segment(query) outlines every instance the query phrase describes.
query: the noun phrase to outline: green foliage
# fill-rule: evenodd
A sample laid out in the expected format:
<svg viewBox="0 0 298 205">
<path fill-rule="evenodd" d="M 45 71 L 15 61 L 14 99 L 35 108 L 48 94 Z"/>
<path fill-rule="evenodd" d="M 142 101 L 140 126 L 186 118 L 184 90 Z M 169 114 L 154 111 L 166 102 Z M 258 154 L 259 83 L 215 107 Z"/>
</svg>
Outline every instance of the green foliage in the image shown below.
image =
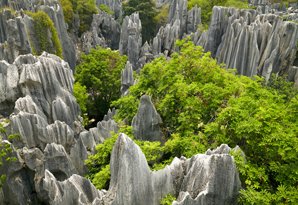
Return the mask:
<svg viewBox="0 0 298 205">
<path fill-rule="evenodd" d="M 170 5 L 167 4 L 163 5 L 159 10 L 158 8 L 158 12 L 157 14 L 154 18 L 155 22 L 157 23 L 156 25 L 157 29 L 166 24 L 168 20 L 169 6 Z"/>
<path fill-rule="evenodd" d="M 209 53 L 204 53 L 200 47 L 196 47 L 189 42 L 180 42 L 176 45 L 180 48 L 179 53 L 172 54 L 171 59 L 159 58 L 149 64 L 145 65 L 137 79 L 138 83 L 130 88 L 129 94 L 112 103 L 118 107 L 117 119 L 131 122 L 132 118 L 136 113 L 138 99 L 144 94 L 151 95 L 153 103 L 163 120 L 163 126 L 164 134 L 169 133 L 168 142 L 154 154 L 155 164 L 151 165 L 155 170 L 161 168 L 176 156 L 184 156 L 189 157 L 205 150 L 211 145 L 215 147 L 225 143 L 232 147 L 239 145 L 246 155 L 246 159 L 235 156 L 244 189 L 241 193 L 241 203 L 246 204 L 295 204 L 297 192 L 298 174 L 298 137 L 298 98 L 297 91 L 292 84 L 279 77 L 273 77 L 266 85 L 263 79 L 257 77 L 253 79 L 243 76 L 236 76 L 234 70 L 225 70 L 212 59 Z M 267 196 L 261 200 L 262 195 Z M 157 150 L 152 146 L 152 151 Z"/>
<path fill-rule="evenodd" d="M 123 9 L 126 16 L 130 15 L 135 12 L 139 12 L 140 19 L 142 23 L 142 38 L 143 42 L 147 41 L 149 42 L 152 37 L 154 37 L 155 32 L 157 24 L 156 19 L 156 17 L 158 13 L 156 9 L 155 10 L 155 5 L 154 1 L 150 0 L 128 0 L 130 1 L 123 3 Z"/>
<path fill-rule="evenodd" d="M 34 30 L 36 35 L 35 38 L 37 39 L 38 45 L 37 47 L 33 47 L 36 45 L 31 45 L 34 54 L 39 55 L 44 51 L 55 54 L 58 56 L 62 58 L 62 47 L 55 27 L 54 24 L 50 18 L 46 13 L 42 11 L 39 11 L 35 13 L 31 12 L 26 12 L 26 15 L 27 14 L 33 18 L 34 22 Z"/>
<path fill-rule="evenodd" d="M 168 194 L 163 198 L 161 199 L 160 204 L 161 205 L 171 205 L 174 200 L 176 200 L 176 197 L 170 194 Z"/>
<path fill-rule="evenodd" d="M 99 9 L 107 13 L 108 14 L 113 15 L 114 13 L 108 6 L 104 4 L 100 4 L 99 7 Z"/>
<path fill-rule="evenodd" d="M 93 14 L 99 13 L 98 12 L 96 5 L 95 0 L 60 0 L 61 5 L 63 10 L 65 20 L 68 24 L 70 28 L 74 26 L 72 24 L 76 15 L 77 17 L 78 15 L 80 22 L 79 33 L 80 35 L 89 29 L 93 19 Z"/>
<path fill-rule="evenodd" d="M 6 131 L 2 124 L 2 122 L 0 122 L 0 168 L 3 164 L 4 163 L 9 163 L 17 160 L 16 159 L 16 158 L 11 156 L 10 154 L 12 153 L 12 149 L 10 144 L 6 143 L 3 142 L 3 136 L 5 136 L 11 141 L 15 139 L 19 138 L 19 135 L 15 135 L 17 134 L 7 136 L 6 133 Z M 0 189 L 4 183 L 6 179 L 6 175 L 2 174 L 0 176 Z"/>
<path fill-rule="evenodd" d="M 93 155 L 89 155 L 87 160 L 85 162 L 86 166 L 87 166 L 89 171 L 87 176 L 98 189 L 103 189 L 103 188 L 107 189 L 109 184 L 108 183 L 110 179 L 110 171 L 109 167 L 110 157 L 112 152 L 113 146 L 117 139 L 118 135 L 119 134 L 114 134 L 113 136 L 105 140 L 104 143 L 100 144 L 96 146 L 96 154 Z"/>
<path fill-rule="evenodd" d="M 92 49 L 88 55 L 82 54 L 81 61 L 76 68 L 75 78 L 76 80 L 75 91 L 75 95 L 78 99 L 79 104 L 82 106 L 83 112 L 85 108 L 90 118 L 95 118 L 97 121 L 102 119 L 102 118 L 107 112 L 110 107 L 111 101 L 118 99 L 121 95 L 120 89 L 121 83 L 121 71 L 125 66 L 126 60 L 127 62 L 127 57 L 120 55 L 118 51 L 113 51 L 109 49 L 100 48 Z M 82 92 L 87 88 L 88 98 L 86 101 L 86 96 L 78 92 Z"/>
<path fill-rule="evenodd" d="M 61 5 L 63 10 L 65 22 L 70 26 L 71 25 L 73 21 L 74 15 L 73 5 L 71 0 L 60 0 Z"/>
<path fill-rule="evenodd" d="M 89 30 L 91 24 L 93 19 L 93 14 L 94 14 L 98 13 L 97 6 L 96 8 L 95 0 L 73 0 L 74 10 L 79 16 L 80 21 L 80 25 L 79 30 L 80 34 L 84 33 L 85 31 Z"/>
</svg>

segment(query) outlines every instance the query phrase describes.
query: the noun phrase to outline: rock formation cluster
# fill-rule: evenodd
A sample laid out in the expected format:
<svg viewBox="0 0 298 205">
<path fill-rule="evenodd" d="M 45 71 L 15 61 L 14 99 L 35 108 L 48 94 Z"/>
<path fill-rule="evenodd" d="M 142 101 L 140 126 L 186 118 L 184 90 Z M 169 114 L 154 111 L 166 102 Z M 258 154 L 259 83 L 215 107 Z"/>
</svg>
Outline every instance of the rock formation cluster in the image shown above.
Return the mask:
<svg viewBox="0 0 298 205">
<path fill-rule="evenodd" d="M 183 157 L 174 159 L 170 165 L 159 171 L 151 171 L 141 150 L 131 139 L 120 132 L 112 152 L 110 164 L 111 170 L 111 182 L 108 190 L 97 190 L 93 184 L 82 176 L 88 171 L 83 161 L 91 154 L 95 153 L 95 146 L 111 136 L 111 132 L 118 133 L 119 128 L 113 117 L 117 111 L 110 110 L 102 121 L 98 122 L 96 127 L 84 130 L 79 107 L 73 95 L 73 72 L 77 59 L 77 48 L 86 53 L 98 46 L 108 47 L 128 56 L 128 61 L 121 75 L 121 93 L 126 96 L 129 87 L 134 84 L 133 71 L 139 71 L 148 62 L 161 55 L 168 57 L 176 50 L 175 45 L 176 40 L 189 36 L 194 43 L 201 46 L 221 63 L 225 63 L 228 68 L 236 68 L 239 74 L 250 76 L 258 74 L 268 80 L 273 72 L 281 75 L 285 74 L 298 85 L 298 59 L 297 52 L 298 30 L 298 5 L 294 3 L 288 9 L 269 4 L 266 0 L 249 0 L 258 9 L 242 10 L 232 8 L 214 7 L 208 31 L 204 32 L 197 28 L 201 25 L 201 9 L 197 6 L 187 10 L 187 0 L 157 0 L 157 7 L 169 4 L 168 23 L 160 28 L 151 42 L 145 42 L 142 46 L 142 38 L 141 34 L 142 24 L 138 13 L 123 17 L 121 0 L 96 0 L 97 5 L 107 5 L 114 14 L 108 14 L 102 11 L 94 15 L 90 30 L 77 37 L 68 32 L 61 6 L 57 0 L 14 0 L 10 1 L 2 0 L 0 5 L 16 10 L 3 9 L 0 13 L 0 117 L 7 120 L 5 127 L 10 135 L 18 132 L 19 136 L 12 140 L 4 139 L 2 143 L 9 144 L 12 149 L 11 157 L 17 158 L 14 162 L 0 166 L 0 174 L 6 174 L 7 179 L 0 191 L 0 204 L 10 204 L 14 205 L 37 204 L 69 205 L 73 204 L 112 205 L 133 205 L 143 204 L 158 205 L 161 199 L 168 194 L 179 196 L 173 205 L 199 205 L 235 204 L 241 186 L 233 158 L 229 153 L 231 149 L 225 144 L 214 150 L 209 150 L 204 154 L 199 154 L 187 159 Z M 39 57 L 32 54 L 38 43 L 35 38 L 34 20 L 24 11 L 44 11 L 52 20 L 62 47 L 63 60 L 57 56 L 44 52 Z M 164 142 L 160 127 L 162 120 L 149 96 L 141 97 L 138 111 L 132 122 L 133 131 L 136 139 Z"/>
</svg>

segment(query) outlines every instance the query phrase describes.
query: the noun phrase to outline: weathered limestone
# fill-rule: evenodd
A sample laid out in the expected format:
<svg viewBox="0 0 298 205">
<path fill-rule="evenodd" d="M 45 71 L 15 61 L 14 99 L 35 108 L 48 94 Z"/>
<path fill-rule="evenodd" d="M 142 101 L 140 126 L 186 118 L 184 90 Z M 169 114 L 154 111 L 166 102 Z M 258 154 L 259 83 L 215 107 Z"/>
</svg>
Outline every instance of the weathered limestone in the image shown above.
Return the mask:
<svg viewBox="0 0 298 205">
<path fill-rule="evenodd" d="M 73 175 L 68 179 L 62 182 L 58 181 L 57 180 L 52 173 L 47 170 L 45 172 L 45 177 L 43 180 L 43 187 L 44 193 L 47 197 L 45 201 L 51 205 L 74 204 L 85 205 L 93 203 L 99 205 L 102 203 L 99 203 L 104 195 L 104 193 L 98 190 L 94 187 L 90 181 L 78 175 Z"/>
<path fill-rule="evenodd" d="M 128 60 L 132 65 L 134 70 L 138 69 L 137 64 L 138 60 L 139 60 L 142 43 L 141 28 L 142 30 L 141 22 L 139 18 L 139 14 L 137 13 L 133 13 L 132 15 L 128 16 L 126 16 L 123 20 L 121 31 L 119 46 L 120 53 L 128 56 Z"/>
<path fill-rule="evenodd" d="M 110 162 L 111 170 L 111 181 L 109 190 L 104 198 L 105 204 L 122 205 L 126 205 L 133 204 L 137 205 L 145 204 L 158 205 L 163 197 L 168 194 L 179 195 L 177 201 L 173 203 L 178 205 L 201 204 L 215 205 L 228 204 L 236 204 L 236 199 L 240 186 L 239 178 L 233 158 L 228 154 L 230 149 L 227 145 L 223 145 L 214 151 L 209 151 L 204 154 L 199 154 L 187 160 L 184 158 L 179 159 L 175 158 L 171 164 L 162 170 L 151 172 L 144 155 L 136 144 L 124 134 L 120 134 L 117 141 L 114 146 Z"/>
<path fill-rule="evenodd" d="M 37 7 L 37 10 L 39 10 L 43 11 L 48 14 L 48 15 L 51 19 L 52 20 L 57 31 L 58 36 L 60 40 L 63 52 L 63 56 L 65 61 L 67 61 L 73 70 L 76 64 L 76 55 L 75 46 L 68 34 L 67 30 L 67 26 L 64 20 L 64 16 L 62 8 L 59 3 L 59 2 L 52 0 L 48 0 L 50 1 L 45 1 L 45 3 L 44 4 Z"/>
<path fill-rule="evenodd" d="M 135 138 L 140 140 L 153 141 L 162 141 L 162 134 L 161 130 L 160 125 L 162 122 L 162 120 L 160 116 L 157 112 L 151 100 L 150 96 L 146 95 L 143 95 L 140 100 L 140 104 L 136 115 L 133 119 L 132 121 L 133 133 Z"/>
<path fill-rule="evenodd" d="M 13 140 L 12 146 L 14 151 L 12 155 L 16 156 L 17 161 L 12 164 L 6 165 L 4 170 L 0 170 L 0 173 L 5 173 L 7 176 L 7 182 L 3 187 L 3 194 L 6 196 L 3 203 L 10 204 L 40 204 L 42 200 L 44 191 L 41 187 L 46 169 L 50 170 L 58 180 L 64 180 L 75 174 L 85 174 L 86 168 L 83 161 L 87 158 L 87 147 L 82 143 L 82 139 L 77 139 L 78 133 L 83 129 L 77 126 L 80 125 L 79 118 L 80 111 L 75 99 L 72 94 L 73 84 L 73 77 L 72 72 L 67 63 L 56 56 L 44 52 L 42 56 L 36 57 L 30 54 L 17 57 L 12 65 L 4 61 L 0 61 L 0 74 L 1 78 L 0 87 L 1 96 L 0 101 L 0 110 L 2 115 L 10 116 L 10 125 L 6 127 L 9 133 L 18 133 L 20 137 Z M 37 193 L 33 195 L 30 193 Z M 19 148 L 18 150 L 13 147 Z"/>
<path fill-rule="evenodd" d="M 132 66 L 128 60 L 125 67 L 122 71 L 121 76 L 121 94 L 124 95 L 122 96 L 127 95 L 129 87 L 133 85 L 134 84 L 133 71 Z"/>
<path fill-rule="evenodd" d="M 75 47 L 72 41 L 67 32 L 67 27 L 65 23 L 64 18 L 63 12 L 59 2 L 52 0 L 46 1 L 42 3 L 34 1 L 11 1 L 6 5 L 16 10 L 15 14 L 9 10 L 5 10 L 0 13 L 0 59 L 5 60 L 11 63 L 20 55 L 26 54 L 33 53 L 33 48 L 38 51 L 40 50 L 40 44 L 36 38 L 36 32 L 34 28 L 34 23 L 33 19 L 26 15 L 23 10 L 45 11 L 53 22 L 58 35 L 59 39 L 61 43 L 63 54 L 64 59 L 68 62 L 71 68 L 74 69 L 76 61 Z M 55 49 L 53 45 L 52 39 L 48 36 L 49 48 L 48 52 L 55 52 Z"/>
<path fill-rule="evenodd" d="M 119 23 L 110 15 L 102 11 L 99 12 L 101 13 L 93 15 L 93 19 L 90 30 L 82 35 L 81 39 L 82 43 L 82 48 L 85 53 L 89 52 L 91 48 L 96 48 L 96 46 L 108 47 L 112 49 L 117 50 L 119 47 L 120 34 L 121 28 Z"/>
<path fill-rule="evenodd" d="M 214 7 L 213 10 L 212 20 L 207 35 L 203 34 L 197 43 L 205 48 L 205 51 L 210 51 L 213 57 L 216 57 L 220 63 L 225 63 L 230 68 L 237 68 L 238 73 L 243 75 L 252 76 L 258 74 L 263 76 L 268 80 L 272 73 L 289 74 L 289 70 L 296 58 L 296 53 L 297 49 L 296 45 L 298 38 L 298 25 L 292 22 L 283 21 L 280 17 L 274 14 L 259 14 L 254 10 L 239 10 L 230 8 Z"/>
<path fill-rule="evenodd" d="M 186 35 L 189 35 L 193 33 L 199 34 L 197 31 L 198 26 L 201 24 L 201 9 L 196 6 L 189 11 L 187 9 L 187 0 L 175 0 L 170 3 L 170 8 L 168 18 L 169 23 L 161 27 L 158 32 L 156 36 L 153 40 L 152 47 L 152 52 L 153 56 L 158 56 L 161 54 L 165 54 L 166 56 L 170 54 L 174 51 L 174 45 L 176 40 L 180 39 Z"/>
</svg>

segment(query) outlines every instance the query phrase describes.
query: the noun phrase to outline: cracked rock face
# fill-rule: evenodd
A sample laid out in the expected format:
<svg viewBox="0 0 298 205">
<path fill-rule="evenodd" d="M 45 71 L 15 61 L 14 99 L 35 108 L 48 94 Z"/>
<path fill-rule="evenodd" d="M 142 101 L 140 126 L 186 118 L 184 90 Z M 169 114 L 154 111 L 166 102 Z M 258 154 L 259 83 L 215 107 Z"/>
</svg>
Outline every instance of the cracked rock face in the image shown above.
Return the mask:
<svg viewBox="0 0 298 205">
<path fill-rule="evenodd" d="M 122 205 L 126 205 L 133 204 L 137 205 L 145 204 L 158 205 L 163 197 L 168 194 L 179 195 L 178 199 L 172 204 L 187 205 L 204 204 L 208 205 L 229 204 L 236 204 L 236 198 L 240 187 L 240 183 L 234 160 L 228 153 L 230 149 L 227 145 L 223 145 L 216 150 L 207 152 L 206 154 L 198 154 L 187 160 L 183 158 L 179 159 L 175 158 L 171 164 L 163 169 L 158 171 L 151 171 L 147 163 L 144 155 L 138 146 L 128 137 L 124 134 L 120 134 L 114 146 L 111 158 L 111 180 L 110 187 L 104 198 L 105 204 Z"/>
</svg>

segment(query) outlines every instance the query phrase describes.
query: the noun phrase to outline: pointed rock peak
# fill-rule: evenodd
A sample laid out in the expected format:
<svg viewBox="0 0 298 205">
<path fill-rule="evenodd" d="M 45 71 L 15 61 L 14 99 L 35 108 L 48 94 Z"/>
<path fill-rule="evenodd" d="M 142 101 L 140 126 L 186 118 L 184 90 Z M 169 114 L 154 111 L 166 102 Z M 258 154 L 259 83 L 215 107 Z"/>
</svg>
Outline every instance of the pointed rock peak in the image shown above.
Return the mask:
<svg viewBox="0 0 298 205">
<path fill-rule="evenodd" d="M 133 85 L 134 84 L 133 71 L 132 65 L 128 60 L 126 64 L 126 65 L 124 69 L 123 71 L 122 69 L 121 80 L 121 94 L 124 96 L 128 94 L 128 91 L 129 87 Z"/>
<path fill-rule="evenodd" d="M 138 110 L 138 112 L 134 118 L 133 119 L 132 124 L 135 138 L 137 139 L 149 141 L 162 141 L 162 134 L 161 130 L 160 125 L 162 122 L 162 120 L 160 116 L 157 112 L 151 100 L 150 96 L 146 95 L 141 96 L 140 104 Z"/>
</svg>

